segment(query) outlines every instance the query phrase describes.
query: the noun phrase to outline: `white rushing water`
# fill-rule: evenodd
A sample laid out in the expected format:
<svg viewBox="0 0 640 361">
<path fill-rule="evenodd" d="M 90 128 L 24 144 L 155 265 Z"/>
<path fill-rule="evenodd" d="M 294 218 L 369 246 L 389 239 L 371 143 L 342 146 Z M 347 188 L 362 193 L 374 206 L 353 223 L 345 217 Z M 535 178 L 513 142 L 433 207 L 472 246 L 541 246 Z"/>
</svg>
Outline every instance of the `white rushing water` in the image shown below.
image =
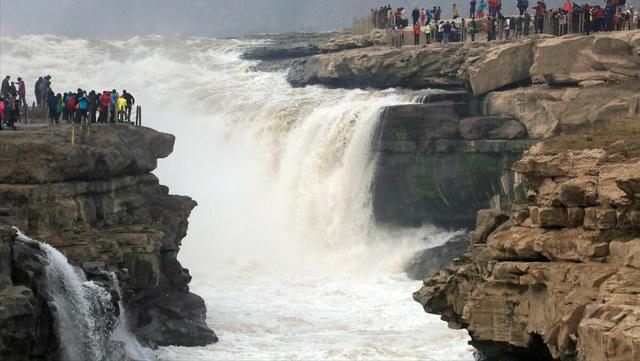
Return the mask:
<svg viewBox="0 0 640 361">
<path fill-rule="evenodd" d="M 44 269 L 40 292 L 47 297 L 55 320 L 54 325 L 60 345 L 60 361 L 120 361 L 124 355 L 136 360 L 151 360 L 153 355 L 139 344 L 127 328 L 125 316 L 121 305 L 116 306 L 116 301 L 108 290 L 96 283 L 88 280 L 82 270 L 69 264 L 65 256 L 47 243 L 35 241 L 18 231 L 19 241 L 30 243 L 37 242 L 44 255 Z M 117 279 L 114 274 L 110 274 L 113 289 L 118 289 Z"/>
<path fill-rule="evenodd" d="M 449 330 L 437 316 L 427 315 L 410 296 L 421 284 L 402 275 L 402 264 L 419 249 L 443 243 L 450 235 L 429 227 L 407 230 L 382 228 L 372 221 L 370 187 L 376 160 L 370 150 L 381 106 L 404 103 L 425 92 L 326 89 L 318 86 L 291 88 L 282 73 L 251 72 L 252 63 L 239 58 L 242 49 L 252 45 L 252 41 L 187 38 L 140 37 L 107 40 L 74 39 L 51 36 L 28 36 L 19 38 L 1 38 L 0 73 L 27 78 L 30 88 L 38 75 L 52 74 L 55 92 L 71 89 L 128 89 L 143 107 L 144 123 L 177 136 L 175 152 L 161 163 L 156 175 L 176 193 L 189 195 L 198 201 L 180 257 L 195 277 L 192 290 L 206 299 L 209 323 L 221 339 L 217 344 L 200 348 L 165 347 L 156 354 L 163 360 L 279 360 L 283 359 L 346 360 L 473 360 L 466 332 Z"/>
</svg>

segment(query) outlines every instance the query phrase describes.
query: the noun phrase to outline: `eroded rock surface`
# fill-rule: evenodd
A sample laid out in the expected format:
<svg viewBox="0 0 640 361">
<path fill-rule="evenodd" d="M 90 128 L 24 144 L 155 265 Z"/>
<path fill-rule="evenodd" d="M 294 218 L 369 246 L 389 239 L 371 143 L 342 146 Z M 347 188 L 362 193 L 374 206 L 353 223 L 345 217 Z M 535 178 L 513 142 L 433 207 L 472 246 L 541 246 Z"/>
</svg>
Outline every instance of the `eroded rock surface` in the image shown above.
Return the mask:
<svg viewBox="0 0 640 361">
<path fill-rule="evenodd" d="M 370 87 L 377 88 L 401 87 L 418 89 L 467 87 L 482 103 L 482 116 L 507 116 L 515 118 L 524 125 L 530 138 L 543 139 L 562 133 L 573 132 L 623 117 L 640 116 L 640 97 L 637 93 L 640 75 L 640 30 L 601 33 L 587 36 L 570 35 L 558 38 L 542 35 L 509 42 L 440 45 L 435 44 L 424 47 L 407 47 L 400 49 L 385 47 L 374 47 L 313 56 L 295 62 L 289 71 L 288 80 L 295 86 L 318 84 L 335 87 L 354 88 Z M 620 84 L 634 84 L 628 87 Z"/>
<path fill-rule="evenodd" d="M 617 160 L 599 149 L 548 154 L 531 150 L 521 161 L 514 163 L 514 169 L 526 177 L 529 189 L 529 201 L 509 206 L 504 212 L 486 211 L 479 213 L 476 230 L 471 233 L 465 260 L 424 281 L 424 286 L 414 294 L 414 299 L 423 305 L 427 312 L 438 314 L 454 328 L 467 328 L 472 338 L 472 344 L 489 356 L 498 359 L 520 359 L 527 358 L 594 361 L 631 361 L 640 358 L 640 300 L 637 293 L 640 288 L 640 212 L 638 208 L 640 176 L 640 159 Z"/>
<path fill-rule="evenodd" d="M 155 170 L 157 158 L 169 156 L 173 148 L 174 137 L 146 128 L 137 128 L 126 125 L 98 125 L 92 127 L 89 135 L 78 132 L 75 146 L 69 143 L 70 126 L 56 127 L 51 138 L 47 127 L 28 127 L 14 133 L 4 133 L 0 140 L 0 147 L 5 155 L 0 172 L 0 208 L 9 210 L 14 223 L 30 237 L 47 241 L 67 256 L 70 261 L 85 266 L 88 273 L 98 263 L 117 274 L 125 300 L 136 322 L 137 332 L 142 341 L 150 345 L 204 345 L 217 341 L 216 334 L 205 325 L 206 309 L 202 298 L 189 292 L 190 274 L 176 259 L 182 239 L 186 234 L 190 212 L 198 204 L 189 197 L 172 195 L 150 171 Z M 0 290 L 4 279 L 0 271 Z M 11 291 L 14 296 L 24 293 Z"/>
<path fill-rule="evenodd" d="M 460 43 L 452 43 L 447 46 L 433 45 L 426 48 L 420 47 L 413 47 L 398 49 L 381 46 L 364 49 L 358 49 L 314 56 L 295 62 L 289 72 L 288 77 L 289 82 L 295 86 L 318 84 L 329 86 L 350 88 L 359 87 L 372 87 L 377 88 L 400 87 L 419 89 L 430 88 L 461 87 L 465 84 L 457 75 L 458 70 L 468 58 L 480 55 L 489 45 L 485 43 L 464 44 Z"/>
</svg>

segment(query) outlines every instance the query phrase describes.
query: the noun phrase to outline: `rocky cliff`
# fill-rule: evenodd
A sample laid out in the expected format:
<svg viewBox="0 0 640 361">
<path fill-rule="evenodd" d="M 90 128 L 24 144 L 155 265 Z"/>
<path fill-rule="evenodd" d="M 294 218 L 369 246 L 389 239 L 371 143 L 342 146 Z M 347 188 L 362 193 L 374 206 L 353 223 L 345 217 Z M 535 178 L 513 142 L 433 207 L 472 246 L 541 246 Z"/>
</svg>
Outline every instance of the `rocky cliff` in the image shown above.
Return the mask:
<svg viewBox="0 0 640 361">
<path fill-rule="evenodd" d="M 636 360 L 640 358 L 639 308 L 640 268 L 638 261 L 640 226 L 640 158 L 601 149 L 591 149 L 546 153 L 544 145 L 538 145 L 513 167 L 526 177 L 529 193 L 527 201 L 509 207 L 504 211 L 488 210 L 479 212 L 475 230 L 470 233 L 467 253 L 452 267 L 445 268 L 437 276 L 424 280 L 424 287 L 414 294 L 414 299 L 422 304 L 427 312 L 440 314 L 451 327 L 468 329 L 475 346 L 497 360 L 524 357 L 535 359 L 587 360 Z"/>
<path fill-rule="evenodd" d="M 531 138 L 540 139 L 602 123 L 630 112 L 638 113 L 639 99 L 636 88 L 618 87 L 614 85 L 636 80 L 640 73 L 640 30 L 622 32 L 598 33 L 591 35 L 572 35 L 559 38 L 542 35 L 509 42 L 436 44 L 425 47 L 408 47 L 400 49 L 373 47 L 312 56 L 295 62 L 288 74 L 289 81 L 296 86 L 315 84 L 347 88 L 362 87 L 384 88 L 401 87 L 420 89 L 465 87 L 481 100 L 483 115 L 510 115 L 525 125 Z"/>
<path fill-rule="evenodd" d="M 182 239 L 186 234 L 189 214 L 197 203 L 188 197 L 172 195 L 151 172 L 156 166 L 157 159 L 168 156 L 173 150 L 174 137 L 146 128 L 137 128 L 126 125 L 99 125 L 91 128 L 90 134 L 77 138 L 75 146 L 69 142 L 70 128 L 66 126 L 55 127 L 51 136 L 47 127 L 34 126 L 12 133 L 3 133 L 0 142 L 0 208 L 9 210 L 13 223 L 32 238 L 45 240 L 65 254 L 69 260 L 88 269 L 99 267 L 115 272 L 119 279 L 126 304 L 134 321 L 133 330 L 143 342 L 150 345 L 203 345 L 217 341 L 215 334 L 205 324 L 206 309 L 202 298 L 189 292 L 190 273 L 176 260 Z M 0 354 L 7 351 L 1 346 L 17 342 L 33 347 L 39 345 L 32 335 L 42 335 L 37 329 L 50 326 L 37 307 L 23 307 L 21 312 L 4 307 L 4 300 L 22 298 L 28 304 L 43 302 L 36 296 L 31 298 L 29 285 L 22 284 L 15 277 L 16 261 L 4 262 L 12 257 L 15 244 L 9 234 L 3 240 L 0 279 L 0 297 L 5 312 L 0 312 L 0 327 L 14 327 L 15 332 L 1 333 Z M 33 356 L 44 357 L 39 348 L 32 348 Z"/>
<path fill-rule="evenodd" d="M 384 108 L 381 116 L 378 137 L 374 145 L 378 164 L 373 186 L 373 204 L 376 220 L 381 223 L 405 226 L 419 226 L 426 223 L 453 229 L 467 228 L 473 226 L 476 210 L 516 199 L 518 191 L 514 186 L 514 177 L 510 167 L 533 142 L 529 139 L 525 127 L 512 116 L 481 116 L 475 98 L 466 92 L 446 92 L 431 95 L 424 103 L 393 106 Z"/>
<path fill-rule="evenodd" d="M 428 312 L 438 314 L 454 328 L 467 328 L 473 343 L 489 360 L 640 360 L 639 306 L 640 275 L 637 251 L 640 244 L 640 144 L 637 139 L 640 116 L 640 31 L 631 31 L 557 37 L 539 36 L 508 42 L 438 45 L 397 49 L 378 47 L 318 55 L 295 62 L 289 73 L 289 81 L 296 86 L 314 84 L 338 87 L 464 88 L 470 93 L 457 98 L 436 98 L 433 103 L 391 107 L 382 112 L 381 134 L 375 149 L 382 155 L 374 187 L 374 203 L 379 200 L 376 216 L 385 221 L 400 213 L 408 226 L 426 219 L 437 224 L 467 225 L 480 205 L 473 197 L 488 191 L 481 186 L 491 184 L 495 194 L 497 176 L 511 169 L 523 179 L 525 198 L 476 213 L 474 230 L 469 233 L 466 252 L 434 276 L 429 276 L 414 297 Z M 418 253 L 407 269 L 413 277 L 434 274 L 429 257 L 455 258 L 451 251 L 460 248 L 456 240 L 441 248 Z M 519 159 L 531 140 L 540 142 Z"/>
</svg>

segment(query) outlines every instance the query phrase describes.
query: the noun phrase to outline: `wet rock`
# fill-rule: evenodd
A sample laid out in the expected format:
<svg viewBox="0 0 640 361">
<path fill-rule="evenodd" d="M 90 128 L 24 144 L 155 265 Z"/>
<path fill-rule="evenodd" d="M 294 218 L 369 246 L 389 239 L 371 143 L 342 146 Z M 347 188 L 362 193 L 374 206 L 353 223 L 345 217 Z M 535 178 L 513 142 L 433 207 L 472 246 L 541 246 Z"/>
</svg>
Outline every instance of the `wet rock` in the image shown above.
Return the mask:
<svg viewBox="0 0 640 361">
<path fill-rule="evenodd" d="M 438 102 L 427 104 L 414 104 L 391 106 L 385 108 L 381 117 L 381 121 L 384 125 L 385 132 L 382 133 L 381 141 L 406 140 L 431 139 L 459 139 L 460 135 L 458 129 L 459 116 L 456 112 L 455 104 L 448 102 Z"/>
<path fill-rule="evenodd" d="M 0 274 L 6 281 L 0 288 L 0 358 L 10 360 L 22 361 L 33 360 L 44 360 L 57 352 L 57 341 L 53 329 L 52 317 L 45 297 L 38 293 L 38 282 L 44 264 L 41 251 L 37 244 L 23 244 L 16 241 L 16 232 L 6 226 L 0 226 L 0 249 L 10 249 L 9 253 L 0 256 L 9 255 L 9 258 L 0 259 Z"/>
<path fill-rule="evenodd" d="M 373 203 L 376 220 L 383 223 L 406 226 L 419 226 L 423 224 L 431 224 L 456 230 L 473 226 L 477 209 L 490 208 L 493 196 L 503 199 L 514 199 L 519 196 L 512 183 L 503 188 L 503 180 L 512 181 L 511 165 L 533 142 L 525 139 L 463 139 L 460 130 L 477 129 L 476 135 L 514 134 L 509 121 L 501 122 L 491 129 L 479 125 L 475 128 L 462 125 L 463 122 L 482 121 L 483 117 L 469 118 L 474 111 L 469 93 L 448 92 L 432 94 L 422 103 L 387 107 L 383 110 L 374 149 L 377 153 L 378 165 L 373 186 Z"/>
<path fill-rule="evenodd" d="M 468 240 L 467 236 L 463 235 L 459 235 L 452 238 L 443 245 L 423 250 L 414 255 L 405 268 L 405 271 L 408 277 L 415 280 L 421 280 L 426 277 L 430 277 L 434 275 L 442 268 L 451 265 L 455 258 L 462 256 L 466 248 Z"/>
<path fill-rule="evenodd" d="M 206 326 L 206 308 L 203 299 L 192 293 L 173 291 L 149 299 L 145 299 L 140 302 L 141 309 L 136 332 L 137 337 L 145 343 L 152 346 L 167 346 L 171 345 L 190 346 L 203 346 L 219 341 L 215 333 Z"/>
</svg>

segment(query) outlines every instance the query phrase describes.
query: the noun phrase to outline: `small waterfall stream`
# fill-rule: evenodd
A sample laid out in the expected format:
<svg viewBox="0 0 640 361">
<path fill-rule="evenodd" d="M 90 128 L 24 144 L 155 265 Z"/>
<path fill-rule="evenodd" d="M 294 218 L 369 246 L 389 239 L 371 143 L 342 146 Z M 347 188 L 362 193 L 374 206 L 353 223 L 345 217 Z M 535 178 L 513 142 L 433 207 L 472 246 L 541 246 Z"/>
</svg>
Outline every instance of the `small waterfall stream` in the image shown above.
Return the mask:
<svg viewBox="0 0 640 361">
<path fill-rule="evenodd" d="M 55 329 L 60 345 L 60 361 L 124 361 L 149 359 L 150 352 L 141 346 L 127 328 L 125 317 L 118 292 L 119 286 L 115 274 L 111 273 L 106 274 L 110 284 L 102 284 L 89 280 L 81 269 L 70 264 L 65 256 L 49 244 L 31 239 L 18 230 L 18 241 L 38 245 L 43 257 L 43 276 L 39 283 L 40 292 L 47 297 L 50 310 L 54 317 Z"/>
</svg>

